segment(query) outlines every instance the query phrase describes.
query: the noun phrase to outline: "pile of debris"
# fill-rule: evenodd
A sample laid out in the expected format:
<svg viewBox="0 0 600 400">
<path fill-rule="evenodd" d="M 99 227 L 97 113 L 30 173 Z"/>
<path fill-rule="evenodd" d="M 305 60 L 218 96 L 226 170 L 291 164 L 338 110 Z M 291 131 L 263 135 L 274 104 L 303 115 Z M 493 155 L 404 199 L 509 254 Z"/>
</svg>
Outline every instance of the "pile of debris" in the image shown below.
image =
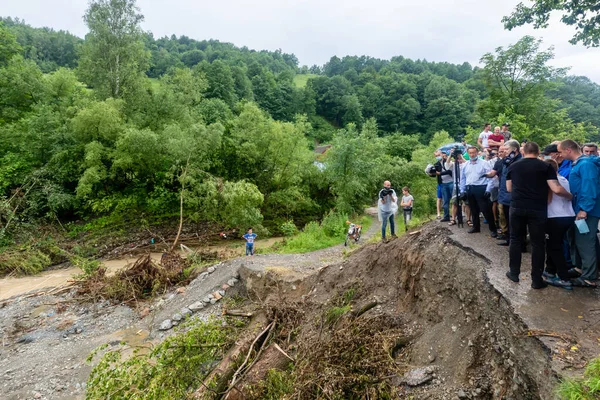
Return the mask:
<svg viewBox="0 0 600 400">
<path fill-rule="evenodd" d="M 131 266 L 122 270 L 111 276 L 107 275 L 105 268 L 101 267 L 92 274 L 77 282 L 78 284 L 77 295 L 83 300 L 99 301 L 99 299 L 112 301 L 116 303 L 126 303 L 141 300 L 163 292 L 174 285 L 187 283 L 193 277 L 185 275 L 185 269 L 190 266 L 190 262 L 175 253 L 164 253 L 159 264 L 155 263 L 148 254 L 142 256 Z"/>
</svg>

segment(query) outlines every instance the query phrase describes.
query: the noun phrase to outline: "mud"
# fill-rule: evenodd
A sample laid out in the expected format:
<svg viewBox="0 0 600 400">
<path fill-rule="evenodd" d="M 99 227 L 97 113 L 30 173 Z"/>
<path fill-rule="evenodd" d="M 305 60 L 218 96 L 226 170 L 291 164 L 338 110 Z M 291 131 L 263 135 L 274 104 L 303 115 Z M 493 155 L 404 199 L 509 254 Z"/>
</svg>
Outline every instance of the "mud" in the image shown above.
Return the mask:
<svg viewBox="0 0 600 400">
<path fill-rule="evenodd" d="M 104 343 L 128 342 L 132 348 L 150 346 L 170 334 L 158 331 L 159 323 L 188 304 L 200 299 L 239 273 L 243 285 L 237 284 L 234 290 L 264 308 L 272 304 L 293 304 L 299 312 L 298 340 L 313 338 L 320 333 L 316 324 L 341 295 L 351 289 L 355 292 L 351 303 L 353 315 L 373 304 L 360 318 L 393 321 L 400 331 L 402 345 L 393 354 L 398 373 L 388 378 L 401 398 L 426 399 L 551 399 L 560 375 L 582 373 L 580 365 L 597 352 L 593 312 L 594 295 L 581 291 L 566 293 L 555 288 L 533 293 L 525 279 L 520 286 L 509 285 L 499 278 L 505 273 L 504 253 L 496 251 L 495 243 L 484 235 L 468 236 L 463 232 L 431 223 L 419 231 L 389 242 L 365 245 L 346 258 L 341 248 L 337 247 L 303 255 L 258 255 L 252 265 L 240 258 L 224 262 L 205 280 L 195 280 L 186 289 L 174 290 L 152 302 L 138 305 L 138 309 L 102 304 L 80 306 L 67 293 L 57 296 L 42 296 L 15 301 L 0 309 L 0 332 L 3 336 L 0 351 L 0 397 L 12 399 L 33 398 L 37 392 L 46 399 L 78 399 L 84 397 L 86 380 L 91 367 L 84 360 L 94 348 Z M 284 350 L 296 360 L 302 359 L 301 346 L 288 340 Z M 409 386 L 403 374 L 418 376 L 424 371 L 431 375 L 415 386 Z M 218 303 L 198 313 L 201 318 L 222 312 Z M 540 333 L 558 333 L 563 338 L 536 336 Z M 555 310 L 561 303 L 568 312 Z"/>
<path fill-rule="evenodd" d="M 333 298 L 351 289 L 356 292 L 352 305 L 355 310 L 374 301 L 379 304 L 364 315 L 401 318 L 404 334 L 411 338 L 396 361 L 408 371 L 421 367 L 432 367 L 436 371 L 432 380 L 422 386 L 410 387 L 402 384 L 399 388 L 401 394 L 416 399 L 453 399 L 457 398 L 508 399 L 551 399 L 559 375 L 553 370 L 549 349 L 536 337 L 528 335 L 529 328 L 520 316 L 516 314 L 510 302 L 490 282 L 485 269 L 491 264 L 485 257 L 457 243 L 448 229 L 433 223 L 419 233 L 388 242 L 363 247 L 341 264 L 329 266 L 304 279 L 300 279 L 292 273 L 273 271 L 266 274 L 246 268 L 240 271 L 251 298 L 260 298 L 263 303 L 296 301 L 305 312 L 305 326 L 331 307 Z"/>
</svg>

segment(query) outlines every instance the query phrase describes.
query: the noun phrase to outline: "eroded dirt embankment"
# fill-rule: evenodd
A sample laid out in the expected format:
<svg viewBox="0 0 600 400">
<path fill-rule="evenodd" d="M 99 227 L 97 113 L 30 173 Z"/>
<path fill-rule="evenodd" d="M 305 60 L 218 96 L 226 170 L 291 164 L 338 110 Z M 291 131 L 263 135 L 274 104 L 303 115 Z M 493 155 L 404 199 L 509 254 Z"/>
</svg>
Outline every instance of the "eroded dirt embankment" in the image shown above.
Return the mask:
<svg viewBox="0 0 600 400">
<path fill-rule="evenodd" d="M 283 271 L 264 273 L 255 269 L 242 268 L 241 275 L 247 287 L 249 297 L 264 304 L 294 303 L 303 313 L 296 345 L 289 346 L 290 353 L 300 361 L 305 355 L 300 353 L 302 341 L 329 340 L 337 328 L 324 329 L 317 321 L 322 320 L 340 296 L 350 291 L 354 293 L 351 303 L 354 312 L 376 301 L 378 305 L 358 318 L 371 319 L 375 325 L 381 317 L 394 319 L 408 343 L 400 352 L 392 352 L 399 370 L 423 372 L 422 367 L 433 376 L 427 383 L 409 386 L 402 377 L 388 377 L 400 394 L 412 395 L 416 398 L 445 399 L 465 398 L 506 399 L 551 399 L 557 379 L 551 368 L 549 352 L 539 340 L 527 335 L 527 327 L 489 282 L 485 270 L 488 260 L 452 240 L 449 230 L 432 224 L 419 233 L 388 242 L 363 247 L 342 263 L 327 267 L 304 279 Z"/>
<path fill-rule="evenodd" d="M 127 342 L 132 347 L 156 343 L 174 331 L 159 331 L 159 325 L 189 304 L 203 301 L 203 309 L 194 314 L 204 318 L 221 312 L 221 303 L 214 304 L 204 298 L 239 273 L 240 281 L 224 296 L 247 295 L 249 308 L 265 319 L 257 325 L 275 321 L 263 353 L 251 357 L 257 361 L 238 381 L 239 390 L 230 390 L 226 398 L 257 398 L 264 398 L 254 388 L 271 368 L 286 368 L 291 363 L 302 398 L 326 398 L 333 393 L 343 393 L 342 398 L 381 398 L 380 393 L 390 393 L 401 398 L 428 399 L 551 399 L 557 378 L 550 365 L 549 351 L 538 339 L 527 335 L 528 327 L 515 313 L 509 303 L 488 281 L 489 260 L 458 242 L 447 228 L 432 223 L 420 231 L 389 242 L 365 245 L 343 260 L 341 250 L 326 250 L 308 255 L 271 255 L 257 257 L 254 264 L 244 265 L 244 260 L 234 260 L 216 265 L 211 274 L 195 280 L 184 290 L 171 291 L 150 304 L 139 304 L 138 311 L 126 306 L 82 305 L 68 294 L 45 296 L 13 302 L 0 309 L 0 331 L 3 335 L 0 363 L 4 376 L 0 383 L 1 398 L 34 398 L 38 392 L 45 398 L 83 399 L 90 368 L 84 361 L 92 349 L 103 343 Z"/>
</svg>

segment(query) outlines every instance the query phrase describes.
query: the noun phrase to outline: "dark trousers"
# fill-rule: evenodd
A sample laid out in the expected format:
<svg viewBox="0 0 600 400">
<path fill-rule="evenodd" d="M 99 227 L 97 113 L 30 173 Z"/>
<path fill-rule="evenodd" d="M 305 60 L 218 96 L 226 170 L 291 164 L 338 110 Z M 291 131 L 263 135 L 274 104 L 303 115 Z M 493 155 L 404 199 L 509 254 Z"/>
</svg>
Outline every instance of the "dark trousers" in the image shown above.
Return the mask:
<svg viewBox="0 0 600 400">
<path fill-rule="evenodd" d="M 559 217 L 557 218 L 547 218 L 545 231 L 546 233 L 546 272 L 550 274 L 558 274 L 559 278 L 563 280 L 569 280 L 567 261 L 566 261 L 563 250 L 563 242 L 567 232 L 574 222 L 575 217 Z"/>
<path fill-rule="evenodd" d="M 484 195 L 485 193 L 486 185 L 473 185 L 467 186 L 467 190 L 469 205 L 471 209 L 471 216 L 474 230 L 480 230 L 480 220 L 479 215 L 481 211 L 488 222 L 488 225 L 491 232 L 496 232 L 497 228 L 493 216 L 492 209 L 492 205 L 488 198 L 487 200 Z"/>
<path fill-rule="evenodd" d="M 511 207 L 509 215 L 510 223 L 510 244 L 509 257 L 510 273 L 515 277 L 519 277 L 521 266 L 521 256 L 522 249 L 528 228 L 532 247 L 532 265 L 531 276 L 533 285 L 541 285 L 543 281 L 542 276 L 544 268 L 545 250 L 545 227 L 547 216 L 547 211 L 536 210 Z"/>
</svg>

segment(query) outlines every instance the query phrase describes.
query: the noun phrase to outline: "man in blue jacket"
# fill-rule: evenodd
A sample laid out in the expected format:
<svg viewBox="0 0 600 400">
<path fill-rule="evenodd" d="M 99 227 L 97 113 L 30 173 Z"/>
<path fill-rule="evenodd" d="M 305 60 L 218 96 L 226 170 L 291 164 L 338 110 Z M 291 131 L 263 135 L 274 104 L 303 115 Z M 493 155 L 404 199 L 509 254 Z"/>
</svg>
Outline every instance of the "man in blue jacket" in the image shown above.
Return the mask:
<svg viewBox="0 0 600 400">
<path fill-rule="evenodd" d="M 589 231 L 583 234 L 576 226 L 570 229 L 572 261 L 582 272 L 581 276 L 572 281 L 574 285 L 586 287 L 596 287 L 597 271 L 596 238 L 600 213 L 600 170 L 594 158 L 583 155 L 578 144 L 571 140 L 565 140 L 560 143 L 558 147 L 563 159 L 572 161 L 573 165 L 569 177 L 570 190 L 573 196 L 573 207 L 576 214 L 576 220 L 585 220 Z"/>
</svg>

